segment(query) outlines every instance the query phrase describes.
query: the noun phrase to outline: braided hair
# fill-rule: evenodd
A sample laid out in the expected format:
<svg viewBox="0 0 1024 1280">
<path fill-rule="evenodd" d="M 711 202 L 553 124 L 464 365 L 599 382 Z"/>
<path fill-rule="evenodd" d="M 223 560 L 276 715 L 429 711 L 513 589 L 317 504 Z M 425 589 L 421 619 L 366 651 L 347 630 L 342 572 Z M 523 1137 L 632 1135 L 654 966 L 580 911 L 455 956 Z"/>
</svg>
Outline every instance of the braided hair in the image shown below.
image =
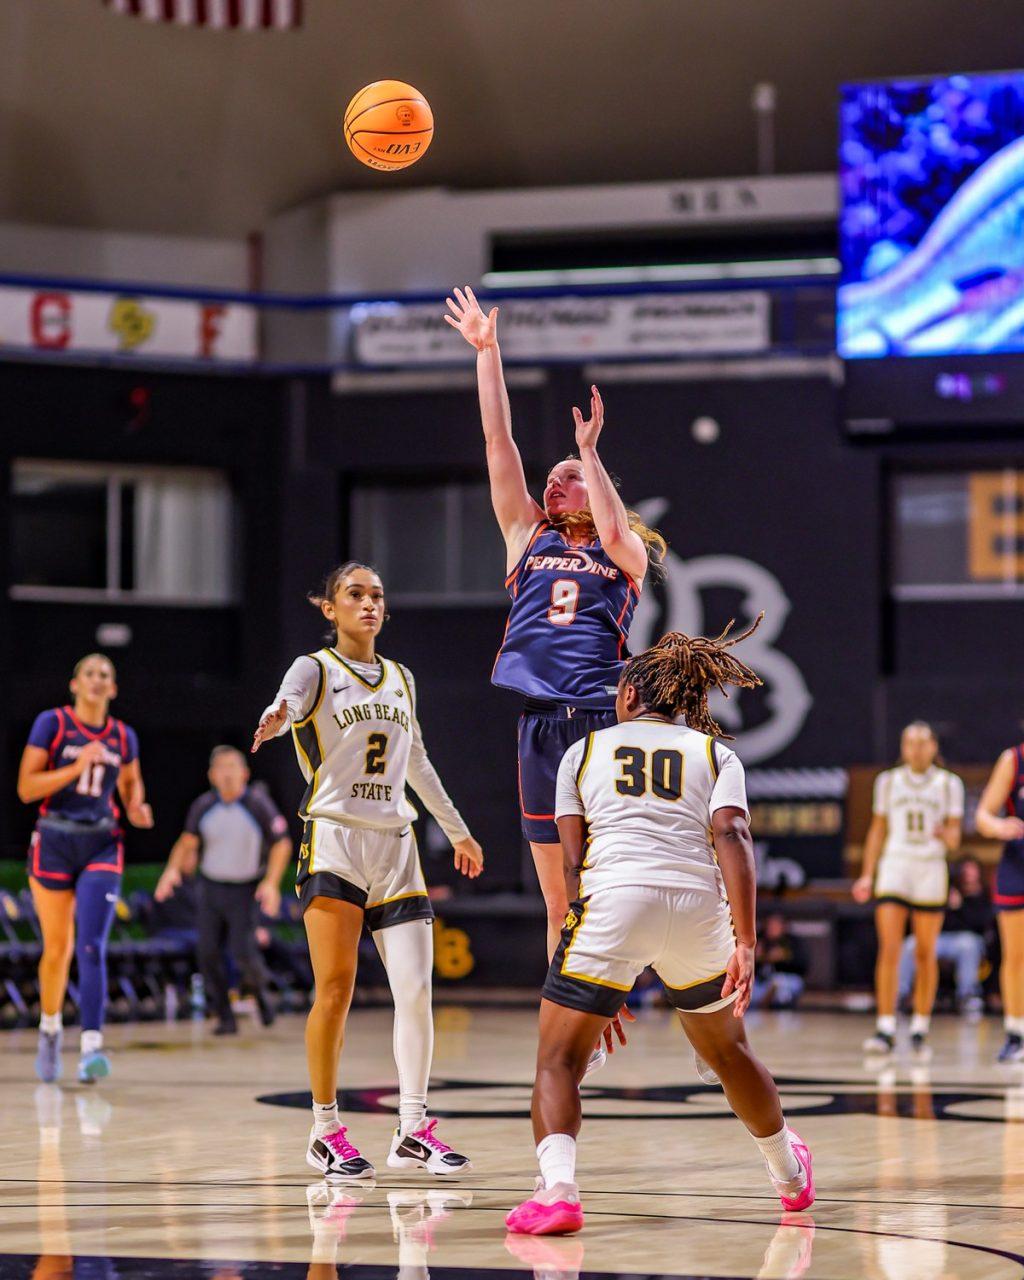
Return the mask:
<svg viewBox="0 0 1024 1280">
<path fill-rule="evenodd" d="M 758 627 L 764 616 L 763 610 L 748 629 L 740 634 L 729 637 L 736 620 L 734 618 L 715 639 L 701 636 L 691 637 L 679 632 L 669 632 L 650 648 L 627 661 L 621 679 L 635 688 L 642 703 L 650 711 L 672 717 L 682 714 L 688 727 L 711 736 L 729 738 L 710 713 L 708 699 L 710 692 L 717 689 L 727 696 L 727 685 L 743 688 L 756 688 L 764 682 L 750 667 L 730 652 L 732 647 L 750 636 Z"/>
</svg>

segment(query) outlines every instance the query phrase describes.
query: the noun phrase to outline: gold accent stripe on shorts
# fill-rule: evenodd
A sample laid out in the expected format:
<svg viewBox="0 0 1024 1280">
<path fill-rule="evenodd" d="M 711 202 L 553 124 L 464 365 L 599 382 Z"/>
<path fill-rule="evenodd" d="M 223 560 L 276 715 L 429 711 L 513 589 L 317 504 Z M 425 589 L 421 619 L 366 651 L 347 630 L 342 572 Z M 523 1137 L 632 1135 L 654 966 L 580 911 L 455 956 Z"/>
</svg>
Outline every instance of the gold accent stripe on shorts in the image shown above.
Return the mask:
<svg viewBox="0 0 1024 1280">
<path fill-rule="evenodd" d="M 367 903 L 365 909 L 367 910 L 389 904 L 396 901 L 417 897 L 428 897 L 426 889 L 403 893 L 370 903 Z"/>
<path fill-rule="evenodd" d="M 668 990 L 677 991 L 684 991 L 701 985 L 705 983 L 712 982 L 725 977 L 726 971 L 724 969 L 718 973 L 710 975 L 679 987 L 673 987 L 666 983 L 664 984 Z"/>
</svg>

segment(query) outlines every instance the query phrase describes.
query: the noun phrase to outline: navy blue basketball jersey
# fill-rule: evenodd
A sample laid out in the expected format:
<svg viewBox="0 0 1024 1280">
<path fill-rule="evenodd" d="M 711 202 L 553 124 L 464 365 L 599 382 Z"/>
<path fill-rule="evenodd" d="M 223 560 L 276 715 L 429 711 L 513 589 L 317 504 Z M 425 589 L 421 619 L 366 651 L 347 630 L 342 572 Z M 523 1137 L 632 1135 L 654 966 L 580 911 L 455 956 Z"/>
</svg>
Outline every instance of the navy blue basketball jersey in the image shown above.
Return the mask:
<svg viewBox="0 0 1024 1280">
<path fill-rule="evenodd" d="M 1024 743 L 1013 748 L 1016 769 L 1013 783 L 1006 802 L 1006 815 L 1024 819 Z"/>
<path fill-rule="evenodd" d="M 83 725 L 70 706 L 45 711 L 36 718 L 29 735 L 28 744 L 49 752 L 49 769 L 58 769 L 73 763 L 88 742 L 97 741 L 103 743 L 104 753 L 101 759 L 83 772 L 79 778 L 41 802 L 39 816 L 57 816 L 83 823 L 98 823 L 112 819 L 116 822 L 120 815 L 114 797 L 116 786 L 122 767 L 138 758 L 138 745 L 134 730 L 110 716 L 103 727 Z"/>
<path fill-rule="evenodd" d="M 1024 911 L 1024 840 L 1010 840 L 1005 843 L 997 869 L 992 901 L 997 911 Z M 1024 819 L 1024 743 L 1014 748 L 1015 775 L 1006 801 L 1005 812 L 1007 816 Z"/>
<path fill-rule="evenodd" d="M 627 654 L 626 639 L 640 590 L 634 580 L 613 562 L 597 540 L 586 548 L 572 546 L 545 520 L 537 526 L 520 561 L 505 582 L 513 601 L 504 638 L 492 674 L 492 682 L 530 697 L 586 708 L 611 708 L 614 704 L 616 686 Z"/>
</svg>

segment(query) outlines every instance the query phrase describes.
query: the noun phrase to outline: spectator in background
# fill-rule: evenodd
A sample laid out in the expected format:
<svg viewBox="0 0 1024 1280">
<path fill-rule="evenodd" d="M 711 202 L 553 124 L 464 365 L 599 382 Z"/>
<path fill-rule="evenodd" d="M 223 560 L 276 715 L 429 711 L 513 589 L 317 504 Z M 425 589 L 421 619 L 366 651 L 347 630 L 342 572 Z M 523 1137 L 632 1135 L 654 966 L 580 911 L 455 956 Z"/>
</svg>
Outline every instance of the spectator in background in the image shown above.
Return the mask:
<svg viewBox="0 0 1024 1280">
<path fill-rule="evenodd" d="M 287 822 L 263 788 L 249 786 L 250 772 L 244 754 L 232 746 L 216 746 L 211 754 L 209 770 L 211 789 L 193 803 L 153 895 L 158 903 L 165 901 L 198 866 L 198 951 L 209 1007 L 219 1018 L 214 1034 L 234 1034 L 238 1028 L 231 1008 L 223 954 L 224 942 L 241 974 L 243 987 L 255 995 L 262 1022 L 268 1026 L 275 1016 L 267 991 L 267 976 L 256 937 L 259 907 L 267 916 L 274 917 L 280 910 L 280 882 L 292 855 Z"/>
<path fill-rule="evenodd" d="M 759 930 L 755 953 L 755 974 L 751 1006 L 758 1008 L 791 1008 L 796 1005 L 804 989 L 807 965 L 806 952 L 802 942 L 789 931 L 786 920 L 781 914 L 776 913 L 767 917 Z"/>
<path fill-rule="evenodd" d="M 960 862 L 950 889 L 945 917 L 937 943 L 936 955 L 939 962 L 948 961 L 954 963 L 957 1005 L 961 1011 L 979 1012 L 984 1006 L 979 978 L 979 971 L 993 933 L 994 915 L 992 904 L 984 883 L 981 866 L 976 859 L 969 857 Z M 899 971 L 899 987 L 901 1000 L 909 996 L 913 985 L 915 969 L 915 939 L 911 936 L 904 942 Z"/>
<path fill-rule="evenodd" d="M 198 903 L 195 882 L 190 879 L 181 882 L 172 894 L 163 896 L 158 900 L 154 899 L 145 921 L 148 932 L 154 937 L 180 943 L 195 949 L 198 943 Z"/>
</svg>

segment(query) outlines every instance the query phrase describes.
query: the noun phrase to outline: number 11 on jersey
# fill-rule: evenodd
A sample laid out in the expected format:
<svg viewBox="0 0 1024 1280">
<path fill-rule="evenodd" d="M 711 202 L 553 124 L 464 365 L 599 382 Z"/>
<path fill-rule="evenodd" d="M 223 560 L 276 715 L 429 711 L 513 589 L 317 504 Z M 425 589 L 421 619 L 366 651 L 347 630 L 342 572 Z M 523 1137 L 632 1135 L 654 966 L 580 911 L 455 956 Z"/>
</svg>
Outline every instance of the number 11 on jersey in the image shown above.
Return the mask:
<svg viewBox="0 0 1024 1280">
<path fill-rule="evenodd" d="M 85 768 L 79 778 L 75 789 L 78 794 L 94 797 L 98 797 L 102 794 L 106 765 L 102 762 L 98 762 Z"/>
</svg>

